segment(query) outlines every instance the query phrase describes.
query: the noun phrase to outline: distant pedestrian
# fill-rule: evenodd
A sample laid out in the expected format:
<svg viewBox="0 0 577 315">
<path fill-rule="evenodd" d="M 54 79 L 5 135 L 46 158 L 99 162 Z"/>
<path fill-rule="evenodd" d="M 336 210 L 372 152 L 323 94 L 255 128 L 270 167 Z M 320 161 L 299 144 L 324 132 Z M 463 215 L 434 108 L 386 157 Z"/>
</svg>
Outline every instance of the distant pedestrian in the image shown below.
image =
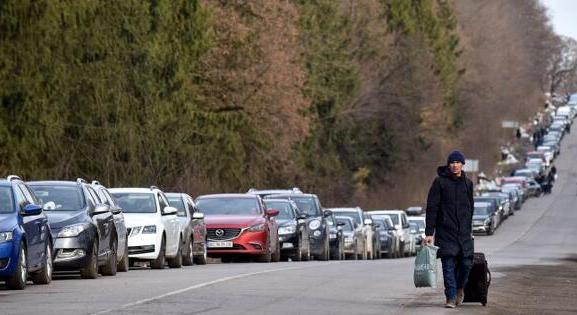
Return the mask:
<svg viewBox="0 0 577 315">
<path fill-rule="evenodd" d="M 428 193 L 426 215 L 426 236 L 424 241 L 427 245 L 433 243 L 440 248 L 436 255 L 441 258 L 446 299 L 445 307 L 453 308 L 462 303 L 464 298 L 464 290 L 472 264 L 474 245 L 472 237 L 473 195 L 473 183 L 466 175 L 462 168 L 465 163 L 465 156 L 460 151 L 454 151 L 448 156 L 446 165 L 438 167 L 437 171 L 438 175 L 433 182 Z"/>
</svg>

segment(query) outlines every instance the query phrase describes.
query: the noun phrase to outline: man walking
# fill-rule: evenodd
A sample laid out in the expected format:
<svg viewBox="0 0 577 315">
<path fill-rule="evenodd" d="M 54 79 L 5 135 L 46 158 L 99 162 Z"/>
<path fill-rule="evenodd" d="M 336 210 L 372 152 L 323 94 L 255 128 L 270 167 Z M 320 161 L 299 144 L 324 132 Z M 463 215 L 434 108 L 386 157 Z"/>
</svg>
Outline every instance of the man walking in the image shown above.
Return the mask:
<svg viewBox="0 0 577 315">
<path fill-rule="evenodd" d="M 429 191 L 427 198 L 425 244 L 434 244 L 439 247 L 437 257 L 441 258 L 444 281 L 446 301 L 445 307 L 452 308 L 463 302 L 464 290 L 472 264 L 474 248 L 472 236 L 472 220 L 474 204 L 473 197 L 473 182 L 467 178 L 462 168 L 465 163 L 465 156 L 460 151 L 454 151 L 447 157 L 447 165 L 438 167 L 438 175 L 433 182 Z"/>
</svg>

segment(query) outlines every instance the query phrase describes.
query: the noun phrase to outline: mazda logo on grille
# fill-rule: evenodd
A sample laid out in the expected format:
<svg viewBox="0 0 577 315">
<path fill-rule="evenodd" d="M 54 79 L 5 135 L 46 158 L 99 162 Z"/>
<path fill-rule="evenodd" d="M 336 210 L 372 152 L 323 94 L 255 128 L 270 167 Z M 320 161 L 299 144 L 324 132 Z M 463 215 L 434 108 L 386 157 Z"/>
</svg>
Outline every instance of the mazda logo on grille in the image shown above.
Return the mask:
<svg viewBox="0 0 577 315">
<path fill-rule="evenodd" d="M 223 229 L 217 229 L 215 232 L 216 236 L 222 237 L 222 235 L 223 237 L 225 233 Z"/>
</svg>

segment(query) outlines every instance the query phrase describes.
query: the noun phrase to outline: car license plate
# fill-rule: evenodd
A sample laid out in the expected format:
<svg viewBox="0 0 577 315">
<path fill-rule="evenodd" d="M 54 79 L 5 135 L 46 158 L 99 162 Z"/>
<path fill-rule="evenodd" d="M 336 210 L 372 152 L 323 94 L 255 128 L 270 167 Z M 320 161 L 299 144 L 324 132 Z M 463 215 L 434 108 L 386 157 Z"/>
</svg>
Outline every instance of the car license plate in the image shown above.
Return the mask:
<svg viewBox="0 0 577 315">
<path fill-rule="evenodd" d="M 232 248 L 233 246 L 233 242 L 229 241 L 210 241 L 207 243 L 207 247 L 210 248 Z"/>
</svg>

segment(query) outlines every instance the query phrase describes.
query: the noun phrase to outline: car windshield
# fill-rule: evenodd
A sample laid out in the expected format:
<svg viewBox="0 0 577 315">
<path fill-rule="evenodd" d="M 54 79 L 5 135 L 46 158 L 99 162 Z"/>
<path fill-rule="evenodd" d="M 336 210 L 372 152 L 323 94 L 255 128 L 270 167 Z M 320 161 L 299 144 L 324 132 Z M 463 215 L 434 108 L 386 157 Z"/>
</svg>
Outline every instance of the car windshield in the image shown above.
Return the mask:
<svg viewBox="0 0 577 315">
<path fill-rule="evenodd" d="M 475 205 L 474 210 L 474 215 L 489 215 L 490 213 L 489 206 L 481 206 Z"/>
<path fill-rule="evenodd" d="M 288 220 L 295 219 L 294 214 L 289 202 L 279 201 L 270 201 L 264 200 L 265 204 L 268 209 L 275 209 L 279 211 L 279 213 L 277 217 L 276 218 L 280 220 Z"/>
<path fill-rule="evenodd" d="M 173 196 L 169 197 L 167 196 L 168 201 L 170 206 L 171 206 L 177 209 L 177 216 L 182 217 L 186 217 L 186 208 L 184 202 L 181 197 L 177 196 Z"/>
<path fill-rule="evenodd" d="M 229 215 L 252 216 L 261 214 L 256 198 L 236 198 L 232 197 L 230 198 L 204 198 L 198 199 L 197 204 L 198 208 L 206 215 Z"/>
<path fill-rule="evenodd" d="M 343 223 L 342 227 L 343 231 L 353 231 L 353 228 L 350 220 L 342 219 L 337 218 L 337 222 L 339 223 Z"/>
<path fill-rule="evenodd" d="M 85 200 L 81 190 L 78 186 L 58 185 L 30 185 L 37 197 L 41 199 L 45 210 L 64 211 L 77 211 L 83 209 L 85 206 Z"/>
<path fill-rule="evenodd" d="M 321 211 L 316 202 L 314 198 L 310 196 L 306 196 L 284 195 L 279 196 L 273 195 L 269 195 L 264 198 L 277 199 L 287 199 L 292 200 L 296 203 L 298 208 L 300 212 L 306 214 L 310 216 L 321 216 Z"/>
<path fill-rule="evenodd" d="M 339 215 L 340 216 L 345 216 L 350 218 L 353 219 L 353 220 L 357 226 L 362 224 L 361 219 L 357 211 L 339 211 L 335 213 Z"/>
<path fill-rule="evenodd" d="M 10 213 L 14 211 L 14 205 L 12 192 L 11 187 L 0 187 L 0 213 Z"/>
<path fill-rule="evenodd" d="M 157 210 L 156 204 L 153 193 L 114 193 L 112 194 L 116 201 L 125 213 L 155 213 Z"/>
<path fill-rule="evenodd" d="M 412 223 L 418 224 L 416 225 L 418 226 L 420 230 L 424 230 L 425 228 L 425 221 L 423 220 L 408 220 Z"/>
</svg>

